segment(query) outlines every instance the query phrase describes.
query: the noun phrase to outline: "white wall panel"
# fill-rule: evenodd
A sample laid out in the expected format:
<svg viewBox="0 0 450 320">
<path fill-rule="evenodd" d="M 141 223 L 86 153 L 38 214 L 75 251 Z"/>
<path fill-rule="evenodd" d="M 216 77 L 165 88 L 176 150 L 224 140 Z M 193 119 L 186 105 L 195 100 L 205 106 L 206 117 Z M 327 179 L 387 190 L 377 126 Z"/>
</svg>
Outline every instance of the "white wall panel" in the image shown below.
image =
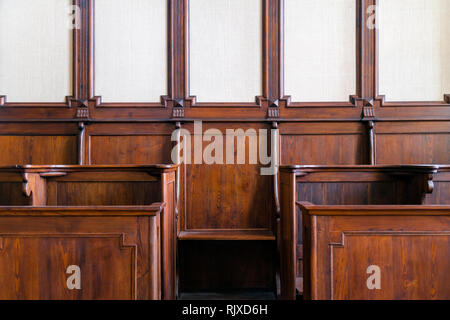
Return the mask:
<svg viewBox="0 0 450 320">
<path fill-rule="evenodd" d="M 385 94 L 388 101 L 442 101 L 444 93 L 450 93 L 450 0 L 380 0 L 378 11 L 379 23 L 379 90 L 381 94 Z"/>
<path fill-rule="evenodd" d="M 95 94 L 102 97 L 102 102 L 160 102 L 160 96 L 168 93 L 167 41 L 168 7 L 167 0 L 95 0 Z"/>
<path fill-rule="evenodd" d="M 356 93 L 356 0 L 285 0 L 285 93 L 291 96 L 293 101 L 300 102 L 318 102 L 349 101 L 349 96 Z"/>
<path fill-rule="evenodd" d="M 7 95 L 7 102 L 65 102 L 65 96 L 72 95 L 72 31 L 69 27 L 71 19 L 71 0 L 0 0 L 0 95 Z"/>
<path fill-rule="evenodd" d="M 262 95 L 262 0 L 190 0 L 190 91 L 192 95 L 196 95 L 199 102 L 255 102 L 255 96 Z"/>
</svg>

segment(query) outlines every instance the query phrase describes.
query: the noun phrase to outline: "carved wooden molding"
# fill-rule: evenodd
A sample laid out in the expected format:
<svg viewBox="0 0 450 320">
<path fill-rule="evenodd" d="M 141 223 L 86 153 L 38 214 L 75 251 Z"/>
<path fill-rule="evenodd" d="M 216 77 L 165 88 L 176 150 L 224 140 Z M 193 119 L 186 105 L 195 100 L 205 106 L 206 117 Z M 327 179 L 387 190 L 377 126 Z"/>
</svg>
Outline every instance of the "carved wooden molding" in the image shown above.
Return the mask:
<svg viewBox="0 0 450 320">
<path fill-rule="evenodd" d="M 450 104 L 450 94 L 446 94 L 445 93 L 444 98 L 445 103 Z"/>
<path fill-rule="evenodd" d="M 268 116 L 269 120 L 271 118 L 280 118 L 280 109 L 278 108 L 269 107 L 268 110 Z"/>
<path fill-rule="evenodd" d="M 184 108 L 182 107 L 176 107 L 178 108 L 173 108 L 172 111 L 172 118 L 184 118 L 185 112 L 184 113 Z"/>
<path fill-rule="evenodd" d="M 76 110 L 75 117 L 73 118 L 78 119 L 88 119 L 89 117 L 89 109 L 87 108 L 77 108 Z"/>
</svg>

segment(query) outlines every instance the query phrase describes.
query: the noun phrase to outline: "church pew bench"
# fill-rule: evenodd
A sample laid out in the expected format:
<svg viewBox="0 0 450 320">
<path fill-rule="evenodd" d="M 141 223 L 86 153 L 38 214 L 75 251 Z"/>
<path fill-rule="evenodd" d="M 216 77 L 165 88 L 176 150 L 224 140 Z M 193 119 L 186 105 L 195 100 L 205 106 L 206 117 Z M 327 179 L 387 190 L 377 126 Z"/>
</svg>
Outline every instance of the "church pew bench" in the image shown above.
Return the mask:
<svg viewBox="0 0 450 320">
<path fill-rule="evenodd" d="M 281 210 L 279 243 L 280 251 L 280 281 L 281 299 L 295 299 L 297 294 L 302 294 L 302 280 L 303 272 L 302 255 L 303 251 L 302 236 L 302 223 L 300 210 L 296 206 L 296 201 L 307 201 L 320 205 L 361 205 L 416 204 L 425 203 L 428 194 L 433 191 L 433 179 L 438 171 L 439 166 L 429 165 L 358 166 L 343 165 L 339 166 L 280 166 L 280 206 Z"/>
</svg>

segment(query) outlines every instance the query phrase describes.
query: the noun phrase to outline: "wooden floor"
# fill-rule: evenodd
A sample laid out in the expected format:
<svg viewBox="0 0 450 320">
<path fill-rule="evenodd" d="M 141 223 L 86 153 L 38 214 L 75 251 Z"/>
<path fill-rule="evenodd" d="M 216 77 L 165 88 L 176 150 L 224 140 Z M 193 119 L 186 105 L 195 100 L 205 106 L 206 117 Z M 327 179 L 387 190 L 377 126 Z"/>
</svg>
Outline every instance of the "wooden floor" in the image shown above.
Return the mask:
<svg viewBox="0 0 450 320">
<path fill-rule="evenodd" d="M 276 295 L 272 292 L 264 291 L 236 292 L 222 292 L 218 293 L 214 292 L 204 292 L 182 293 L 179 294 L 178 300 L 276 300 Z"/>
</svg>

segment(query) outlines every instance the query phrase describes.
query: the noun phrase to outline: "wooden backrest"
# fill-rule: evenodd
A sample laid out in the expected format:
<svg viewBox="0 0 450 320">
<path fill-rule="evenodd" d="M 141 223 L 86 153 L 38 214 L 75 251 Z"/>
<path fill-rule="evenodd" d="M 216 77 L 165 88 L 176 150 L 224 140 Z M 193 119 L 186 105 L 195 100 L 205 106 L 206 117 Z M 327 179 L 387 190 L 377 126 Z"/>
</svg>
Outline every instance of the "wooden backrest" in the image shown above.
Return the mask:
<svg viewBox="0 0 450 320">
<path fill-rule="evenodd" d="M 450 204 L 450 165 L 440 165 L 438 170 L 433 179 L 433 191 L 431 194 L 427 194 L 425 201 L 426 204 Z"/>
</svg>

